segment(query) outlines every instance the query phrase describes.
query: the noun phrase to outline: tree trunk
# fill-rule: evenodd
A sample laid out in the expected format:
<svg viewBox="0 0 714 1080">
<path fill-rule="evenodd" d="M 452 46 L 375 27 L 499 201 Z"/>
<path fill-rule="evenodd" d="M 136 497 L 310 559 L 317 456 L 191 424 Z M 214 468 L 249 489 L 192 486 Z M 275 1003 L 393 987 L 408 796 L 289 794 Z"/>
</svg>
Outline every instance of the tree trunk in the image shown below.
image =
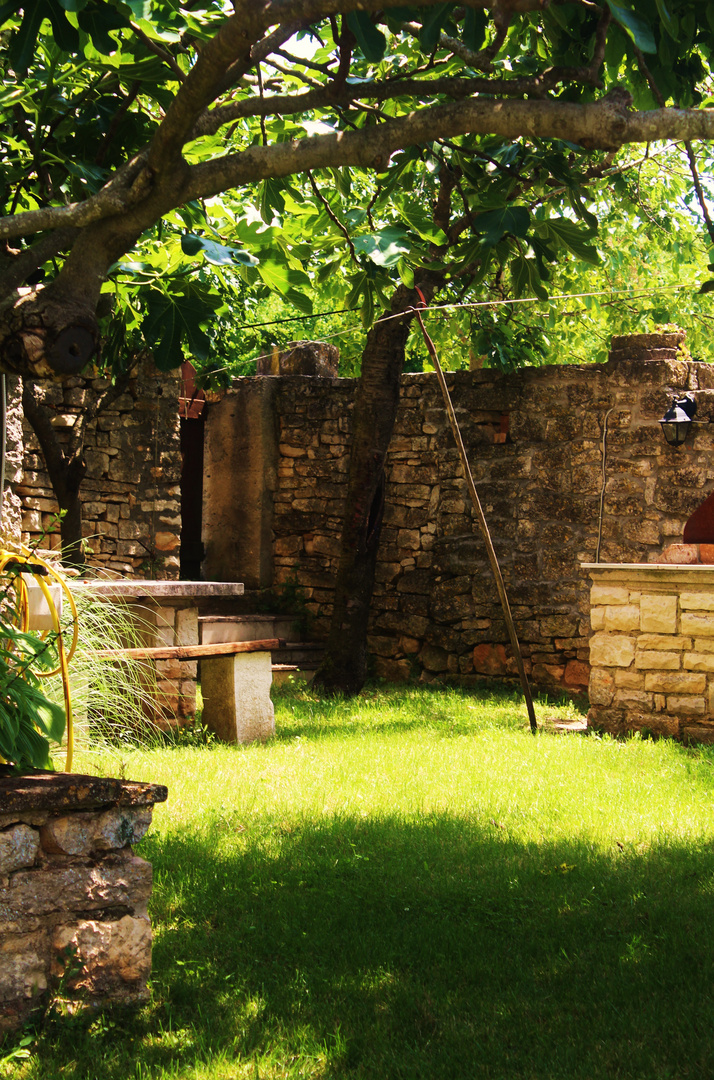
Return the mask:
<svg viewBox="0 0 714 1080">
<path fill-rule="evenodd" d="M 403 317 L 377 323 L 369 332 L 362 358 L 362 368 L 355 398 L 352 428 L 352 444 L 340 558 L 335 590 L 333 614 L 323 662 L 313 683 L 327 692 L 357 693 L 365 682 L 367 657 L 366 639 L 384 505 L 385 476 L 384 466 L 395 423 L 406 345 L 414 315 L 412 309 L 420 301 L 416 292 L 401 285 L 394 294 L 389 315 L 405 312 Z M 426 300 L 430 300 L 436 288 L 435 276 L 419 285 Z"/>
<path fill-rule="evenodd" d="M 82 531 L 82 508 L 80 490 L 87 468 L 84 453 L 84 435 L 87 424 L 93 420 L 125 390 L 129 380 L 129 371 L 93 400 L 89 401 L 77 418 L 67 441 L 64 446 L 51 422 L 56 412 L 44 404 L 44 392 L 42 388 L 28 381 L 24 381 L 22 399 L 24 415 L 32 427 L 40 445 L 52 486 L 60 511 L 61 558 L 64 566 L 85 570 L 86 564 Z"/>
</svg>

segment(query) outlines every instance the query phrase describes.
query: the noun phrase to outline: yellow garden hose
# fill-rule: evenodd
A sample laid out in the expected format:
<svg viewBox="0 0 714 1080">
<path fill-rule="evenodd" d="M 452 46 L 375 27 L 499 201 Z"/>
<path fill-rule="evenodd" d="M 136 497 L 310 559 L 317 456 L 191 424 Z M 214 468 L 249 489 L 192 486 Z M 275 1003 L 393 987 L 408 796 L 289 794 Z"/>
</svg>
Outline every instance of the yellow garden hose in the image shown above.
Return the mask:
<svg viewBox="0 0 714 1080">
<path fill-rule="evenodd" d="M 76 649 L 78 637 L 78 625 L 77 610 L 74 598 L 65 580 L 52 565 L 21 545 L 19 552 L 0 548 L 0 574 L 5 571 L 14 573 L 14 585 L 16 593 L 15 614 L 19 628 L 23 633 L 28 631 L 30 614 L 29 593 L 24 574 L 30 575 L 41 589 L 49 611 L 58 655 L 58 665 L 51 671 L 36 672 L 41 677 L 49 677 L 60 674 L 62 678 L 66 718 L 67 748 L 65 771 L 71 772 L 74 747 L 73 719 L 68 671 L 68 665 Z M 44 579 L 47 575 L 60 585 L 67 600 L 72 614 L 72 639 L 69 651 L 65 650 L 63 633 L 57 608 L 50 589 Z M 44 631 L 39 635 L 43 640 L 49 631 Z"/>
</svg>

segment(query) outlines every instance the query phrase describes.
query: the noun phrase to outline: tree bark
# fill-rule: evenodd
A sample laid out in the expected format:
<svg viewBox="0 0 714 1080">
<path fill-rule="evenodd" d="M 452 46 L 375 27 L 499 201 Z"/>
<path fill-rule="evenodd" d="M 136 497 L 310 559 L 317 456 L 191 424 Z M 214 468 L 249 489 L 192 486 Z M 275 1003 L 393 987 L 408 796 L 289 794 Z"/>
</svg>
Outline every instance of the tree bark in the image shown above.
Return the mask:
<svg viewBox="0 0 714 1080">
<path fill-rule="evenodd" d="M 384 506 L 385 479 L 384 466 L 395 423 L 406 345 L 414 315 L 413 309 L 419 298 L 416 292 L 401 285 L 394 294 L 389 314 L 403 316 L 377 323 L 369 332 L 362 358 L 362 370 L 354 402 L 351 451 L 344 521 L 331 625 L 323 661 L 313 683 L 328 693 L 356 694 L 365 682 L 367 671 L 367 632 Z M 429 302 L 437 288 L 438 276 L 433 275 L 418 283 L 425 298 Z"/>
</svg>

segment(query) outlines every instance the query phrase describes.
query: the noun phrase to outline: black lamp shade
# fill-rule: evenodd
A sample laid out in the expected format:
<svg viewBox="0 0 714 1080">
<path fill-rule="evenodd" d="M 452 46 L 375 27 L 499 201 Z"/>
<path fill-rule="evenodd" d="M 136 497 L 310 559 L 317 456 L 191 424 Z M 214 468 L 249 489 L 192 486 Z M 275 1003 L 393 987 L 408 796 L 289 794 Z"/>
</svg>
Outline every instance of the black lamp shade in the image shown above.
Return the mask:
<svg viewBox="0 0 714 1080">
<path fill-rule="evenodd" d="M 696 411 L 696 401 L 688 395 L 683 398 L 674 401 L 660 421 L 663 433 L 668 444 L 676 447 L 683 444 L 693 421 L 692 419 Z"/>
</svg>

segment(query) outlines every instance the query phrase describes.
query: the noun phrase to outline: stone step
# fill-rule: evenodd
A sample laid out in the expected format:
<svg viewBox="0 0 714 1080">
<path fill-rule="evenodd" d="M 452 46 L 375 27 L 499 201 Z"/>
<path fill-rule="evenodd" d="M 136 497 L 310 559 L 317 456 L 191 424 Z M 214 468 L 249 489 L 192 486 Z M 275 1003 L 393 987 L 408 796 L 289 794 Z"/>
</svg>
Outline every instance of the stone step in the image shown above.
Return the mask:
<svg viewBox="0 0 714 1080">
<path fill-rule="evenodd" d="M 199 635 L 201 644 L 212 644 L 237 641 L 244 641 L 270 638 L 293 639 L 299 635 L 299 618 L 292 615 L 258 614 L 247 615 L 209 616 L 199 616 Z"/>
<path fill-rule="evenodd" d="M 284 645 L 272 652 L 273 663 L 280 664 L 293 664 L 305 668 L 317 669 L 324 653 L 324 647 L 321 643 L 309 642 L 294 642 L 286 641 Z"/>
<path fill-rule="evenodd" d="M 315 669 L 307 668 L 303 668 L 296 664 L 272 664 L 272 677 L 274 685 L 281 685 L 289 681 L 291 677 L 296 677 L 303 681 L 310 682 L 315 674 Z"/>
</svg>

